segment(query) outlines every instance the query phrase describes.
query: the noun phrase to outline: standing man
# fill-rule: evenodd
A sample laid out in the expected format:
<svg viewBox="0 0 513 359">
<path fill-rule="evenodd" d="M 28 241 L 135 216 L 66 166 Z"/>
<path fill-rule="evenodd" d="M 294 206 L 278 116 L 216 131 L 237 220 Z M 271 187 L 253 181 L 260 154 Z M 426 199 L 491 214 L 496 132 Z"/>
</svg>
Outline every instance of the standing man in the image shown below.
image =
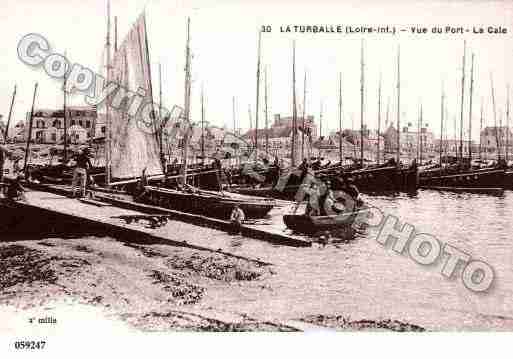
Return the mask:
<svg viewBox="0 0 513 359">
<path fill-rule="evenodd" d="M 76 197 L 76 193 L 77 185 L 80 183 L 79 189 L 81 193 L 81 197 L 86 197 L 86 189 L 88 174 L 87 176 L 88 171 L 92 166 L 90 159 L 90 153 L 89 148 L 85 148 L 74 157 L 76 164 L 73 174 L 72 189 L 73 187 L 73 197 Z"/>
<path fill-rule="evenodd" d="M 245 215 L 242 209 L 240 208 L 238 204 L 236 204 L 233 209 L 230 218 L 231 223 L 233 227 L 233 230 L 235 234 L 240 234 L 241 232 L 241 228 L 242 224 L 245 219 Z"/>
<path fill-rule="evenodd" d="M 305 213 L 309 216 L 318 216 L 320 215 L 319 200 L 321 195 L 320 191 L 316 182 L 313 182 L 310 188 L 305 190 L 306 194 L 308 194 L 308 200 L 307 213 Z"/>
</svg>

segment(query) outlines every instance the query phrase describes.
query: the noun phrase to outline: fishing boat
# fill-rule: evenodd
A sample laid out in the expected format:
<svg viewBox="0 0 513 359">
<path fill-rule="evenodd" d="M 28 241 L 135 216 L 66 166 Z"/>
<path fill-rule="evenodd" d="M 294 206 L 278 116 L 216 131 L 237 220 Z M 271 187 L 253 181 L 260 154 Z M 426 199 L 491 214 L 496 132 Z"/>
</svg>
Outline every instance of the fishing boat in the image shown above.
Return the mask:
<svg viewBox="0 0 513 359">
<path fill-rule="evenodd" d="M 189 188 L 189 191 L 185 190 L 177 190 L 159 187 L 149 186 L 145 186 L 146 191 L 144 196 L 141 200 L 146 203 L 184 212 L 198 214 L 221 219 L 229 219 L 234 206 L 237 205 L 241 208 L 247 218 L 252 219 L 262 218 L 266 216 L 276 203 L 272 200 L 246 196 L 235 196 L 213 191 L 204 191 L 194 188 Z"/>
<path fill-rule="evenodd" d="M 361 74 L 360 89 L 360 156 L 359 163 L 355 163 L 355 168 L 351 168 L 343 169 L 331 175 L 332 179 L 337 176 L 344 179 L 352 178 L 353 182 L 360 191 L 368 193 L 378 193 L 388 191 L 401 191 L 410 192 L 415 191 L 418 187 L 418 172 L 416 164 L 408 167 L 400 165 L 400 136 L 397 136 L 398 141 L 397 146 L 397 160 L 380 165 L 365 166 L 364 149 L 364 140 L 363 136 L 365 128 L 364 123 L 364 88 L 365 84 L 364 79 L 364 48 L 362 39 L 361 50 L 361 63 L 360 70 Z M 397 128 L 400 130 L 400 53 L 398 49 L 397 58 L 397 100 L 398 104 L 397 117 Z M 342 163 L 342 153 L 341 134 L 342 128 L 341 89 L 342 85 L 340 79 L 339 92 L 339 122 L 340 140 L 339 149 Z M 378 109 L 381 108 L 381 76 L 378 93 Z M 380 110 L 378 112 L 378 123 L 380 123 Z M 378 164 L 379 162 L 379 147 L 378 149 Z"/>
<path fill-rule="evenodd" d="M 284 215 L 283 220 L 286 226 L 293 231 L 307 235 L 314 236 L 325 231 L 343 231 L 349 229 L 357 216 L 365 213 L 369 210 L 363 209 L 362 209 L 348 213 L 340 214 L 336 216 L 332 215 L 324 216 L 294 215 Z"/>
<path fill-rule="evenodd" d="M 352 178 L 355 184 L 359 190 L 365 193 L 377 193 L 387 191 L 400 191 L 409 192 L 416 191 L 419 185 L 417 167 L 383 166 L 385 167 L 367 168 L 346 172 L 342 172 L 341 177 L 345 179 Z"/>
<path fill-rule="evenodd" d="M 505 166 L 497 166 L 485 168 L 479 168 L 481 164 L 476 169 L 471 160 L 472 157 L 471 146 L 469 146 L 469 151 L 468 158 L 463 158 L 463 139 L 462 130 L 460 133 L 460 149 L 459 158 L 455 159 L 455 165 L 444 165 L 442 144 L 444 124 L 445 102 L 445 94 L 442 86 L 441 109 L 441 125 L 440 146 L 439 151 L 440 155 L 439 166 L 435 168 L 426 169 L 420 173 L 419 183 L 422 188 L 432 189 L 445 191 L 479 193 L 501 193 L 504 186 L 507 181 Z M 466 42 L 464 42 L 463 55 L 460 124 L 460 129 L 463 128 L 463 111 L 465 80 L 465 68 Z M 472 109 L 474 54 L 472 54 L 471 70 L 470 91 L 469 128 L 472 129 Z M 494 119 L 496 115 L 493 79 L 492 81 L 492 99 L 494 111 Z M 469 143 L 471 143 L 471 130 L 469 130 Z M 501 163 L 500 154 L 498 150 L 499 156 L 498 163 Z"/>
<path fill-rule="evenodd" d="M 486 188 L 494 190 L 503 188 L 505 179 L 505 169 L 492 168 L 490 169 L 467 170 L 455 171 L 452 172 L 448 170 L 433 169 L 422 172 L 420 178 L 420 186 L 423 188 L 432 188 L 434 189 L 438 187 L 442 188 L 454 187 L 460 190 L 466 188 L 470 191 L 477 189 L 482 189 Z"/>
</svg>

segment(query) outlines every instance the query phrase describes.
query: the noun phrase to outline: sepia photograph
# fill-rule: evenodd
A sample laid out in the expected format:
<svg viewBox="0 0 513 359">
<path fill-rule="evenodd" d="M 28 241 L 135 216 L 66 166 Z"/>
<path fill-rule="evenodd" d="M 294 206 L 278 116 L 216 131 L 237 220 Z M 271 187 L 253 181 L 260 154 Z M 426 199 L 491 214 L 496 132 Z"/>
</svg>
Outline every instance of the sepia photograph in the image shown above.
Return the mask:
<svg viewBox="0 0 513 359">
<path fill-rule="evenodd" d="M 96 350 L 104 355 L 176 355 L 205 357 L 219 344 L 237 356 L 272 356 L 329 356 L 328 341 L 346 347 L 345 355 L 364 352 L 377 357 L 386 341 L 402 346 L 405 339 L 419 351 L 419 346 L 445 344 L 464 356 L 451 337 L 466 336 L 470 355 L 477 355 L 475 334 L 508 340 L 513 327 L 513 128 L 510 122 L 513 94 L 513 2 L 498 0 L 346 0 L 342 1 L 240 0 L 1 0 L 0 30 L 2 35 L 0 99 L 0 353 L 45 355 Z"/>
</svg>

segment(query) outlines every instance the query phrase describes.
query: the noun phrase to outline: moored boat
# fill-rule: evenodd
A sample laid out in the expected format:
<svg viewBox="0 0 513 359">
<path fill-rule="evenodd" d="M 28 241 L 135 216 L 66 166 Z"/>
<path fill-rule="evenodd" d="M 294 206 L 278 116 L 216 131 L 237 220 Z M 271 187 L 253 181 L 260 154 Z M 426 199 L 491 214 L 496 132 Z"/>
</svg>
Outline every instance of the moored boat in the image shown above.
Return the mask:
<svg viewBox="0 0 513 359">
<path fill-rule="evenodd" d="M 318 216 L 310 216 L 305 214 L 301 215 L 284 215 L 283 220 L 286 226 L 290 229 L 296 232 L 312 236 L 314 236 L 325 231 L 335 232 L 344 231 L 350 229 L 356 217 L 367 211 L 366 209 L 361 209 L 355 211 L 336 215 Z"/>
<path fill-rule="evenodd" d="M 360 191 L 368 193 L 373 193 L 385 191 L 402 191 L 406 192 L 415 191 L 418 187 L 418 173 L 416 167 L 403 168 L 395 166 L 388 166 L 384 167 L 367 168 L 344 172 L 340 176 L 345 179 L 350 177 L 353 179 L 354 183 Z"/>
<path fill-rule="evenodd" d="M 423 188 L 457 188 L 482 189 L 486 188 L 491 189 L 503 188 L 505 180 L 505 169 L 492 168 L 492 169 L 467 170 L 451 172 L 445 170 L 435 169 L 429 170 L 421 173 L 420 178 L 420 186 Z"/>
<path fill-rule="evenodd" d="M 192 189 L 191 192 L 150 186 L 145 186 L 146 192 L 141 201 L 154 205 L 156 205 L 175 210 L 203 215 L 221 219 L 228 219 L 235 205 L 239 206 L 245 214 L 246 218 L 261 218 L 265 217 L 275 204 L 274 200 L 255 198 L 251 198 L 243 196 L 239 197 L 232 196 L 218 192 L 211 192 Z"/>
</svg>

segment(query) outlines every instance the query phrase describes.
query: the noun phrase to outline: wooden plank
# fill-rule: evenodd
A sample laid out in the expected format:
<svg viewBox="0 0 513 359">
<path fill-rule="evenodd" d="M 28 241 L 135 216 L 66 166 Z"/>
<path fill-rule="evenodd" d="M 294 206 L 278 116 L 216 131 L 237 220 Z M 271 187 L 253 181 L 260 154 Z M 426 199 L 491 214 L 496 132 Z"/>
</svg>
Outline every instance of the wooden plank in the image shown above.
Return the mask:
<svg viewBox="0 0 513 359">
<path fill-rule="evenodd" d="M 98 201 L 93 199 L 85 198 L 80 198 L 79 201 L 87 204 L 91 204 L 99 207 L 112 206 L 112 204 Z"/>
<path fill-rule="evenodd" d="M 186 240 L 181 240 L 173 239 L 174 233 L 170 222 L 168 226 L 157 228 L 150 228 L 144 227 L 135 223 L 129 224 L 112 217 L 121 216 L 131 216 L 144 215 L 144 213 L 114 206 L 104 207 L 98 207 L 77 201 L 77 200 L 46 192 L 36 191 L 28 191 L 26 194 L 27 202 L 16 202 L 18 208 L 28 207 L 26 208 L 38 209 L 82 221 L 87 224 L 104 227 L 107 232 L 112 236 L 120 236 L 126 239 L 135 238 L 138 240 L 144 239 L 151 243 L 166 241 L 170 245 L 182 246 L 200 250 L 205 250 L 255 262 L 266 265 L 272 264 L 259 258 L 255 258 L 253 254 L 248 251 L 237 250 L 237 254 L 232 252 L 231 238 L 224 236 L 221 238 L 218 236 L 215 241 L 210 235 L 209 238 L 200 238 L 192 236 Z"/>
<path fill-rule="evenodd" d="M 95 199 L 100 201 L 109 203 L 113 205 L 112 207 L 133 211 L 137 214 L 168 214 L 172 219 L 192 224 L 198 226 L 213 228 L 227 232 L 231 232 L 233 227 L 229 221 L 208 217 L 201 215 L 183 212 L 166 208 L 139 203 L 128 199 L 129 196 L 120 196 L 112 195 L 91 191 Z M 244 224 L 241 229 L 241 234 L 244 236 L 277 244 L 300 247 L 311 246 L 312 242 L 305 238 L 298 236 L 288 234 L 283 232 L 283 228 L 274 228 L 273 226 L 265 225 Z M 71 191 L 70 187 L 60 186 L 48 186 L 39 184 L 35 187 L 40 191 L 46 187 L 49 191 L 64 195 L 68 195 Z M 79 201 L 71 199 L 75 203 Z M 111 215 L 116 217 L 116 214 Z"/>
</svg>

